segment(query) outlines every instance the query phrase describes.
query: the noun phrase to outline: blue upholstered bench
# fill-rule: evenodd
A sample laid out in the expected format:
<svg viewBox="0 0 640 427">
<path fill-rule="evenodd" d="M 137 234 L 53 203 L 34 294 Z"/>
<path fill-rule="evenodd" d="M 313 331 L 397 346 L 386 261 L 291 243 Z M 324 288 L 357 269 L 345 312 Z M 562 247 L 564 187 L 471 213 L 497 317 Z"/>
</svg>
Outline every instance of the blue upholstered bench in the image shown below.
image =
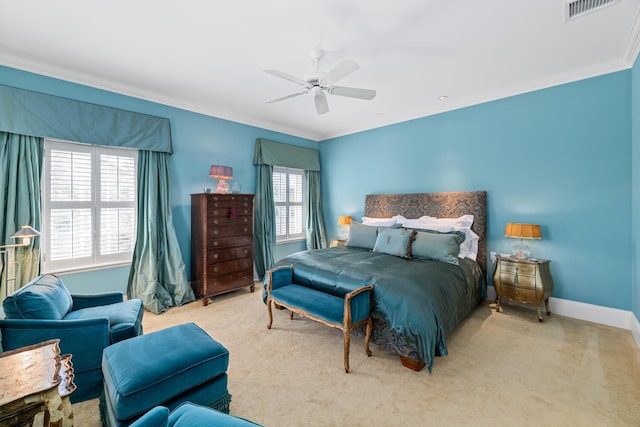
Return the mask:
<svg viewBox="0 0 640 427">
<path fill-rule="evenodd" d="M 124 341 L 105 348 L 103 353 L 102 368 L 104 379 L 104 388 L 100 404 L 101 416 L 104 425 L 112 427 L 129 425 L 157 405 L 164 406 L 171 410 L 186 401 L 211 407 L 228 414 L 231 397 L 227 389 L 227 371 L 229 360 L 228 350 L 209 336 L 206 332 L 193 323 L 186 323 Z"/>
<path fill-rule="evenodd" d="M 260 427 L 260 425 L 247 420 L 229 415 L 213 409 L 194 404 L 190 402 L 185 402 L 170 413 L 167 407 L 159 406 L 154 408 L 130 426 L 133 427 L 237 427 Z"/>
<path fill-rule="evenodd" d="M 349 372 L 350 331 L 362 324 L 366 324 L 365 349 L 368 356 L 372 354 L 369 348 L 372 327 L 371 312 L 373 286 L 363 282 L 346 278 L 334 279 L 317 277 L 312 281 L 296 277 L 294 266 L 281 266 L 267 271 L 265 283 L 266 291 L 266 301 L 269 317 L 268 330 L 273 324 L 272 303 L 290 310 L 290 318 L 293 319 L 293 312 L 331 327 L 342 329 L 344 336 L 344 366 L 345 372 Z"/>
</svg>

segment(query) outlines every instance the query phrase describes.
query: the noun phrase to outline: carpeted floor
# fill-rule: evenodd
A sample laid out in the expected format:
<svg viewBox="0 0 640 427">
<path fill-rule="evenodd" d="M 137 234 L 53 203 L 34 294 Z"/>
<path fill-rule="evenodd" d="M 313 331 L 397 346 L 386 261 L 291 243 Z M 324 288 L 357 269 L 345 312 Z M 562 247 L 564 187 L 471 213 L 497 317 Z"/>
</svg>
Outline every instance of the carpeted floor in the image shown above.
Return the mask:
<svg viewBox="0 0 640 427">
<path fill-rule="evenodd" d="M 267 312 L 259 293 L 241 290 L 215 299 L 206 307 L 199 301 L 156 315 L 146 312 L 143 321 L 145 333 L 187 322 L 195 322 L 230 350 L 229 391 L 232 395 L 231 413 L 271 427 L 284 426 L 640 426 L 640 353 L 629 331 L 552 315 L 540 324 L 532 309 L 504 304 L 504 313 L 495 313 L 492 303 L 483 302 L 448 340 L 449 356 L 436 358 L 432 374 L 425 370 L 416 373 L 402 366 L 397 356 L 372 344 L 373 357 L 366 358 L 362 337 L 353 337 L 351 343 L 350 374 L 343 373 L 343 332 L 297 317 L 291 322 L 286 311 L 275 311 L 273 330 L 267 330 Z M 82 427 L 100 426 L 96 399 L 74 405 L 76 425 Z"/>
</svg>

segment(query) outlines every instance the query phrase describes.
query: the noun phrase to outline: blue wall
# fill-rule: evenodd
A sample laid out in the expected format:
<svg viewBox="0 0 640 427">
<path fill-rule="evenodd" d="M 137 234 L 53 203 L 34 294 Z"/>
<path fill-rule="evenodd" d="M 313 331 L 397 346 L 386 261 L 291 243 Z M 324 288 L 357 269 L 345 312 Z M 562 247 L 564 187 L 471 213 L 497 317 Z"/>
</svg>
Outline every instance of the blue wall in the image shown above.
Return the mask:
<svg viewBox="0 0 640 427">
<path fill-rule="evenodd" d="M 338 215 L 362 216 L 365 194 L 378 193 L 487 190 L 488 194 L 488 251 L 509 252 L 514 242 L 503 238 L 506 222 L 532 222 L 541 224 L 543 240 L 530 242 L 534 257 L 551 259 L 556 297 L 627 310 L 631 310 L 631 101 L 631 72 L 628 70 L 572 83 L 321 142 L 323 200 L 327 224 L 334 236 L 338 233 L 336 222 Z"/>
<path fill-rule="evenodd" d="M 201 192 L 204 184 L 213 185 L 207 174 L 210 163 L 220 163 L 232 166 L 244 192 L 254 192 L 255 170 L 251 163 L 255 138 L 263 137 L 287 143 L 320 149 L 323 172 L 323 205 L 330 238 L 338 235 L 337 215 L 361 216 L 365 194 L 373 193 L 484 190 L 488 192 L 489 251 L 508 252 L 513 243 L 502 236 L 507 221 L 537 222 L 542 225 L 543 240 L 530 243 L 535 257 L 551 259 L 557 297 L 611 307 L 639 312 L 638 281 L 634 277 L 632 290 L 632 266 L 637 264 L 638 254 L 631 255 L 632 239 L 640 232 L 632 227 L 632 188 L 634 213 L 640 209 L 640 189 L 632 184 L 632 156 L 631 83 L 639 80 L 637 67 L 624 71 L 317 143 L 308 140 L 198 114 L 142 100 L 7 68 L 0 66 L 0 83 L 41 92 L 169 118 L 171 122 L 174 152 L 171 160 L 174 220 L 185 263 L 188 268 L 190 256 L 190 193 Z M 65 280 L 75 292 L 94 292 L 125 288 L 128 268 L 120 268 L 70 275 Z M 298 249 L 300 244 L 276 249 L 276 257 Z M 633 165 L 640 164 L 638 150 L 634 150 Z M 634 132 L 633 146 L 639 147 L 638 132 Z M 634 130 L 639 125 L 635 109 Z"/>
<path fill-rule="evenodd" d="M 0 84 L 128 110 L 168 118 L 170 122 L 174 152 L 171 158 L 173 219 L 184 261 L 190 271 L 190 194 L 202 192 L 205 185 L 215 188 L 214 180 L 208 177 L 210 164 L 221 164 L 233 167 L 235 180 L 239 181 L 243 193 L 253 193 L 255 189 L 255 167 L 252 163 L 255 138 L 264 138 L 301 146 L 316 148 L 316 142 L 272 131 L 224 120 L 118 94 L 0 66 Z M 107 290 L 126 290 L 129 268 L 120 268 L 65 275 L 63 279 L 72 292 L 101 292 Z"/>
<path fill-rule="evenodd" d="M 631 111 L 632 121 L 632 223 L 633 231 L 631 236 L 632 244 L 632 310 L 638 320 L 640 320 L 640 211 L 640 58 L 637 58 L 631 72 L 632 74 L 631 90 L 632 94 L 632 107 Z"/>
</svg>

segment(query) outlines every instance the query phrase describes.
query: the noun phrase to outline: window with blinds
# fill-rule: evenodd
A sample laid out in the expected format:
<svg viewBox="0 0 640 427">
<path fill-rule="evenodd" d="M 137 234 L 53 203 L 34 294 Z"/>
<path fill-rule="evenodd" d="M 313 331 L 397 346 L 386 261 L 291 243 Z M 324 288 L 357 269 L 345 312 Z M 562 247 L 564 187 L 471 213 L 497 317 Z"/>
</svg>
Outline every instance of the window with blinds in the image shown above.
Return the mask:
<svg viewBox="0 0 640 427">
<path fill-rule="evenodd" d="M 43 272 L 68 271 L 114 265 L 130 262 L 135 242 L 136 223 L 137 151 L 129 149 L 111 148 L 46 140 L 42 188 L 43 194 L 43 219 L 42 248 Z"/>
<path fill-rule="evenodd" d="M 304 170 L 278 167 L 273 167 L 273 188 L 275 211 L 276 237 L 276 241 L 280 242 L 303 239 L 304 237 L 304 211 L 303 206 L 304 196 Z"/>
</svg>

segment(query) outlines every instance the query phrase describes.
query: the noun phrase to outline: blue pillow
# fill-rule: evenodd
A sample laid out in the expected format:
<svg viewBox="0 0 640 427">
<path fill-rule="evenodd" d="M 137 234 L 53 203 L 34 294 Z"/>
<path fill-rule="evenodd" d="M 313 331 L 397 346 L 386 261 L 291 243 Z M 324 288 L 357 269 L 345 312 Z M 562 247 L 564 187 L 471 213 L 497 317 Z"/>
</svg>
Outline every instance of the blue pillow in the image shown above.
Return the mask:
<svg viewBox="0 0 640 427">
<path fill-rule="evenodd" d="M 372 252 L 378 252 L 410 259 L 411 257 L 411 243 L 414 237 L 415 232 L 416 231 L 402 228 L 398 229 L 394 228 L 381 228 L 378 232 L 377 238 Z"/>
<path fill-rule="evenodd" d="M 432 230 L 416 231 L 416 236 L 412 244 L 411 251 L 412 256 L 416 258 L 427 259 L 431 259 L 458 265 L 458 256 L 460 249 L 460 244 L 465 240 L 465 235 L 462 231 L 440 232 Z"/>
<path fill-rule="evenodd" d="M 347 247 L 359 247 L 369 249 L 373 249 L 375 245 L 377 236 L 378 228 L 377 226 L 368 226 L 352 221 L 350 225 L 349 236 L 347 243 Z"/>
<path fill-rule="evenodd" d="M 3 302 L 3 308 L 7 319 L 32 319 L 61 320 L 71 310 L 73 303 L 71 296 L 66 287 L 60 279 L 53 275 L 43 275 L 36 278 L 21 288 L 12 295 L 7 297 Z"/>
</svg>

